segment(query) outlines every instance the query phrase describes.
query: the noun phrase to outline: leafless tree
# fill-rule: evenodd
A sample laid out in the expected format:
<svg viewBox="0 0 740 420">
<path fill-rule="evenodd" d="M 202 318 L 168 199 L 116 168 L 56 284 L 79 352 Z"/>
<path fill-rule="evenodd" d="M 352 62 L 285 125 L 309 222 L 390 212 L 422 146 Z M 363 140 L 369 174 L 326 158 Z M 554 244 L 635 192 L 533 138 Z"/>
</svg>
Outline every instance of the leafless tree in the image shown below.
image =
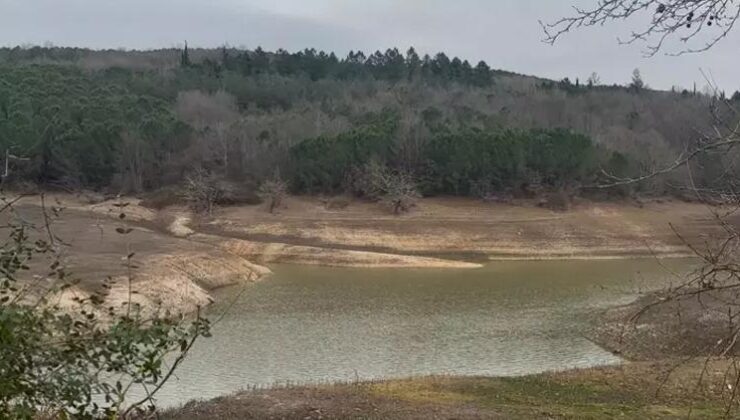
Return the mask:
<svg viewBox="0 0 740 420">
<path fill-rule="evenodd" d="M 600 76 L 596 72 L 592 72 L 587 81 L 587 85 L 591 87 L 599 85 L 601 82 Z"/>
<path fill-rule="evenodd" d="M 287 195 L 288 191 L 287 183 L 282 179 L 278 170 L 276 170 L 273 176 L 262 183 L 259 188 L 258 195 L 261 199 L 269 203 L 269 212 L 272 213 L 281 206 L 284 199 Z"/>
<path fill-rule="evenodd" d="M 597 186 L 601 188 L 611 188 L 623 185 L 635 184 L 653 179 L 657 177 L 671 173 L 681 168 L 688 167 L 700 157 L 708 155 L 730 155 L 740 143 L 740 113 L 731 101 L 715 96 L 714 104 L 710 107 L 714 123 L 710 132 L 698 132 L 695 139 L 691 144 L 687 144 L 682 152 L 670 163 L 662 167 L 658 167 L 637 177 L 623 178 L 616 177 L 604 172 L 609 181 Z M 710 192 L 713 198 L 723 196 L 727 198 L 736 198 L 735 191 L 728 185 L 721 186 L 716 185 L 709 188 L 703 188 L 704 192 L 703 199 L 707 199 Z M 725 172 L 725 178 L 732 179 L 732 168 L 728 168 Z"/>
<path fill-rule="evenodd" d="M 198 130 L 200 136 L 202 153 L 205 157 L 212 156 L 213 160 L 218 160 L 224 168 L 228 167 L 229 149 L 232 133 L 230 129 L 236 122 L 239 116 L 235 98 L 225 91 L 220 91 L 210 94 L 199 91 L 186 91 L 178 94 L 175 108 L 179 116 Z"/>
<path fill-rule="evenodd" d="M 647 14 L 650 18 L 647 26 L 633 32 L 620 43 L 628 44 L 643 42 L 647 43 L 646 55 L 652 56 L 659 52 L 670 39 L 677 39 L 686 46 L 671 54 L 693 53 L 705 51 L 711 48 L 728 35 L 740 16 L 740 1 L 734 0 L 597 0 L 594 6 L 587 8 L 573 7 L 574 14 L 550 23 L 541 23 L 546 35 L 545 42 L 553 44 L 564 34 L 580 27 L 601 26 L 614 21 L 636 19 Z"/>
<path fill-rule="evenodd" d="M 372 160 L 365 166 L 361 172 L 363 193 L 369 198 L 377 200 L 387 206 L 396 215 L 409 211 L 415 205 L 420 195 L 417 189 L 416 183 L 411 175 L 403 171 L 395 171 L 390 169 L 385 165 Z"/>
<path fill-rule="evenodd" d="M 640 70 L 637 67 L 633 72 L 630 87 L 632 89 L 636 92 L 639 92 L 646 88 L 646 85 L 642 77 Z"/>
<path fill-rule="evenodd" d="M 218 183 L 215 177 L 203 169 L 199 169 L 186 176 L 184 188 L 184 197 L 194 211 L 200 213 L 212 214 L 215 204 L 219 199 L 223 192 Z"/>
</svg>

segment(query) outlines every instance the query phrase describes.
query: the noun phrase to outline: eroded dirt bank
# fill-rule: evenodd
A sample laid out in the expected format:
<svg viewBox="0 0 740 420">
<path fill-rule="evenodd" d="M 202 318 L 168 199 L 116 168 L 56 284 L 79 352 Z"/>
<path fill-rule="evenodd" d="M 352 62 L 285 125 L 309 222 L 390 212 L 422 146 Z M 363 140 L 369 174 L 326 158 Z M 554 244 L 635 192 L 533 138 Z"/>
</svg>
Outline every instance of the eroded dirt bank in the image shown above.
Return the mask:
<svg viewBox="0 0 740 420">
<path fill-rule="evenodd" d="M 703 205 L 674 201 L 658 200 L 637 206 L 629 203 L 580 203 L 568 211 L 558 212 L 538 207 L 531 202 L 512 204 L 492 204 L 470 199 L 446 198 L 424 198 L 412 212 L 395 217 L 377 204 L 356 200 L 343 209 L 328 209 L 325 200 L 315 197 L 290 197 L 273 215 L 260 205 L 219 207 L 211 217 L 195 217 L 184 207 L 175 206 L 156 211 L 141 206 L 137 199 L 127 199 L 127 220 L 165 235 L 219 246 L 257 263 L 271 262 L 369 267 L 435 267 L 470 268 L 486 261 L 508 259 L 604 259 L 650 257 L 685 257 L 692 254 L 676 233 L 692 243 L 701 243 L 712 238 L 719 228 L 709 208 Z M 95 220 L 117 215 L 115 200 L 91 204 L 71 195 L 56 196 L 67 208 L 84 213 Z"/>
<path fill-rule="evenodd" d="M 69 243 L 66 252 L 69 265 L 81 280 L 80 286 L 61 297 L 68 300 L 70 293 L 87 293 L 99 286 L 108 275 L 116 280 L 108 298 L 114 305 L 128 298 L 127 273 L 122 257 L 134 251 L 137 268 L 133 273 L 134 299 L 146 307 L 185 311 L 207 304 L 210 300 L 209 290 L 239 282 L 260 279 L 270 271 L 261 264 L 288 263 L 354 267 L 433 268 L 459 269 L 479 267 L 487 261 L 502 259 L 585 259 L 651 257 L 683 257 L 691 254 L 670 226 L 678 227 L 685 239 L 696 242 L 710 239 L 716 228 L 710 211 L 702 205 L 677 202 L 654 202 L 640 207 L 628 204 L 584 203 L 567 212 L 555 212 L 526 203 L 516 205 L 490 204 L 468 199 L 424 199 L 412 213 L 400 216 L 390 215 L 376 204 L 356 200 L 340 210 L 329 210 L 319 198 L 291 197 L 276 214 L 271 214 L 262 206 L 220 207 L 211 218 L 196 217 L 183 207 L 171 207 L 160 210 L 145 209 L 135 197 L 91 203 L 86 197 L 65 194 L 47 195 L 47 206 L 56 203 L 66 208 L 62 218 L 54 224 L 55 232 Z M 18 203 L 25 217 L 40 222 L 39 197 L 26 197 Z M 127 236 L 115 232 L 120 226 L 134 229 Z M 119 219 L 122 202 L 125 219 Z"/>
<path fill-rule="evenodd" d="M 706 356 L 740 356 L 740 349 L 734 340 L 736 325 L 732 317 L 740 293 L 733 288 L 716 290 L 706 290 L 701 293 L 692 293 L 692 288 L 687 295 L 666 300 L 660 293 L 650 293 L 628 304 L 610 308 L 597 316 L 591 339 L 602 347 L 619 354 L 626 359 L 640 361 L 650 361 L 675 358 L 702 358 Z"/>
<path fill-rule="evenodd" d="M 577 259 L 659 257 L 684 257 L 691 254 L 672 229 L 671 223 L 690 241 L 702 241 L 710 236 L 717 228 L 708 209 L 702 205 L 679 202 L 651 202 L 640 207 L 626 203 L 583 203 L 566 212 L 554 212 L 525 202 L 517 205 L 491 204 L 469 199 L 442 198 L 424 199 L 413 212 L 400 216 L 390 215 L 376 204 L 358 201 L 341 210 L 330 210 L 317 198 L 292 197 L 276 214 L 270 214 L 261 206 L 219 208 L 214 218 L 193 224 L 195 230 L 217 236 L 246 240 L 253 243 L 275 243 L 288 245 L 270 252 L 256 248 L 250 255 L 258 261 L 266 255 L 289 263 L 294 257 L 300 264 L 310 261 L 332 265 L 331 255 L 294 255 L 295 247 L 315 247 L 337 255 L 348 250 L 480 262 L 504 259 Z"/>
<path fill-rule="evenodd" d="M 256 281 L 269 274 L 270 270 L 213 245 L 178 238 L 146 227 L 145 222 L 150 223 L 156 219 L 156 214 L 138 206 L 134 199 L 124 209 L 109 203 L 88 205 L 71 196 L 51 196 L 46 199 L 47 208 L 59 204 L 65 208 L 51 226 L 53 233 L 65 243 L 61 248 L 66 271 L 78 284 L 52 297 L 52 304 L 73 305 L 73 297 L 86 298 L 90 293 L 104 291 L 102 285 L 108 281 L 112 286 L 105 296 L 105 306 L 119 307 L 130 299 L 147 311 L 161 310 L 176 313 L 189 313 L 212 302 L 209 291 L 220 287 Z M 24 221 L 43 227 L 43 220 L 39 197 L 28 197 L 20 201 L 16 207 L 17 217 Z M 50 262 L 40 258 L 34 262 L 35 269 L 45 273 L 44 266 Z M 118 228 L 131 229 L 127 234 L 117 233 Z M 126 261 L 126 256 L 133 253 L 130 266 Z M 122 211 L 126 216 L 123 220 L 118 217 Z M 129 295 L 129 278 L 131 282 L 131 292 Z"/>
</svg>

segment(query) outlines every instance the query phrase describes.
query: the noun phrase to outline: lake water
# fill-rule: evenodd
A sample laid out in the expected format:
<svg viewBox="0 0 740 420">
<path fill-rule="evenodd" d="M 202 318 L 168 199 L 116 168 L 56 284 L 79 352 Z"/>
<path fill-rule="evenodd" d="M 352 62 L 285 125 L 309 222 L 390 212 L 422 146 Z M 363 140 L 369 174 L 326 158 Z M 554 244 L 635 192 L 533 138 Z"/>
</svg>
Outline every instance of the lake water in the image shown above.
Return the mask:
<svg viewBox="0 0 740 420">
<path fill-rule="evenodd" d="M 213 337 L 198 342 L 173 380 L 159 393 L 159 405 L 168 407 L 194 399 L 206 399 L 255 386 L 402 377 L 433 374 L 470 375 L 519 375 L 571 368 L 620 363 L 620 359 L 582 337 L 594 310 L 632 301 L 640 290 L 652 289 L 673 277 L 653 259 L 638 260 L 584 261 L 497 262 L 472 270 L 349 269 L 284 265 L 273 267 L 274 276 L 254 285 L 225 288 L 214 293 L 218 303 L 208 310 L 213 318 L 223 317 L 213 325 Z M 691 264 L 683 259 L 663 262 L 676 271 L 685 271 Z"/>
</svg>

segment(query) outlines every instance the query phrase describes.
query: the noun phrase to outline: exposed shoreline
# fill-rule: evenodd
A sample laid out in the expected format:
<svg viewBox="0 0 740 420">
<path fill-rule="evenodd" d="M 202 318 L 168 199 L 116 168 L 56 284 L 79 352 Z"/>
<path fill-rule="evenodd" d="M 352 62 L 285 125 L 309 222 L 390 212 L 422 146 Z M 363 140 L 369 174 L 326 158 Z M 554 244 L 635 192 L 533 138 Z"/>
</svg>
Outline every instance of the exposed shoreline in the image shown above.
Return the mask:
<svg viewBox="0 0 740 420">
<path fill-rule="evenodd" d="M 473 377 L 439 376 L 306 386 L 291 386 L 241 392 L 205 401 L 191 401 L 180 407 L 163 410 L 159 418 L 173 420 L 237 418 L 242 419 L 280 418 L 285 419 L 358 418 L 409 419 L 484 419 L 495 418 L 518 419 L 585 418 L 685 418 L 689 412 L 696 418 L 721 418 L 725 412 L 725 399 L 731 393 L 723 384 L 723 373 L 731 361 L 717 359 L 706 365 L 700 360 L 676 366 L 671 361 L 627 363 L 623 365 L 570 370 L 517 377 Z M 705 369 L 705 383 L 687 387 L 686 382 L 695 383 L 695 375 Z M 672 372 L 668 379 L 664 379 L 667 372 Z"/>
<path fill-rule="evenodd" d="M 352 257 L 332 258 L 348 251 L 359 252 L 356 266 L 369 267 L 367 256 L 376 254 L 393 255 L 402 258 L 420 257 L 431 258 L 429 267 L 440 267 L 440 260 L 480 263 L 507 260 L 538 260 L 664 258 L 682 258 L 693 256 L 690 250 L 678 237 L 668 223 L 685 228 L 681 235 L 692 241 L 703 241 L 717 228 L 705 206 L 681 202 L 655 202 L 640 207 L 627 203 L 582 203 L 565 212 L 556 212 L 538 207 L 532 202 L 522 202 L 515 205 L 485 203 L 471 199 L 443 198 L 424 199 L 411 213 L 400 216 L 390 216 L 375 204 L 355 200 L 343 210 L 329 210 L 315 197 L 292 197 L 276 214 L 268 214 L 262 206 L 226 207 L 218 210 L 212 219 L 195 221 L 191 226 L 193 230 L 213 236 L 249 242 L 273 245 L 269 254 L 256 250 L 249 256 L 256 261 L 347 266 L 352 266 Z M 408 266 L 423 266 L 424 260 L 412 262 Z M 382 258 L 378 258 L 378 266 L 384 266 Z"/>
<path fill-rule="evenodd" d="M 410 214 L 395 217 L 373 203 L 354 201 L 344 210 L 328 210 L 317 197 L 291 197 L 276 214 L 269 214 L 263 206 L 239 206 L 219 208 L 210 219 L 199 217 L 178 206 L 155 210 L 143 207 L 139 199 L 129 198 L 91 203 L 83 197 L 66 194 L 48 194 L 47 201 L 53 200 L 67 209 L 60 223 L 60 237 L 75 237 L 77 244 L 71 248 L 71 262 L 81 273 L 98 279 L 102 274 L 120 277 L 120 256 L 127 254 L 125 242 L 134 239 L 133 249 L 144 263 L 136 276 L 140 303 L 145 307 L 188 312 L 212 302 L 210 291 L 216 288 L 263 278 L 271 272 L 265 265 L 280 263 L 342 267 L 387 268 L 474 269 L 495 261 L 578 260 L 601 260 L 648 258 L 683 258 L 692 254 L 678 239 L 667 223 L 685 227 L 684 237 L 703 241 L 714 229 L 710 215 L 702 205 L 679 202 L 656 202 L 639 207 L 625 203 L 582 203 L 567 212 L 554 212 L 525 202 L 515 205 L 485 203 L 469 199 L 447 198 L 424 199 Z M 121 223 L 134 228 L 133 237 L 122 238 L 113 231 Z M 18 203 L 39 210 L 37 197 L 26 197 Z M 127 203 L 125 222 L 118 218 L 120 200 Z M 114 288 L 110 298 L 113 303 L 121 300 Z M 92 286 L 83 282 L 78 292 Z"/>
<path fill-rule="evenodd" d="M 389 215 L 376 204 L 355 200 L 343 210 L 328 210 L 317 197 L 292 197 L 274 214 L 269 214 L 262 205 L 222 207 L 209 218 L 198 217 L 179 205 L 158 210 L 143 207 L 138 199 L 128 198 L 127 220 L 160 233 L 179 238 L 214 244 L 220 240 L 232 248 L 241 242 L 243 257 L 265 262 L 351 266 L 356 258 L 358 267 L 402 267 L 406 258 L 410 267 L 443 267 L 449 261 L 452 268 L 471 268 L 482 262 L 512 260 L 568 260 L 657 258 L 684 258 L 693 255 L 669 225 L 680 226 L 682 236 L 690 241 L 699 241 L 710 237 L 717 228 L 706 205 L 660 200 L 639 207 L 629 203 L 582 203 L 567 211 L 557 212 L 541 208 L 527 201 L 515 204 L 492 204 L 470 199 L 448 198 L 426 198 L 410 214 L 398 216 Z M 67 208 L 99 216 L 117 216 L 114 200 L 88 205 L 72 195 L 56 196 Z M 333 259 L 331 253 L 344 255 Z"/>
<path fill-rule="evenodd" d="M 173 314 L 194 312 L 200 307 L 207 306 L 214 301 L 210 292 L 219 288 L 262 280 L 271 273 L 270 269 L 228 252 L 216 246 L 188 240 L 150 228 L 157 219 L 158 214 L 140 206 L 135 198 L 119 200 L 130 204 L 117 208 L 118 201 L 88 204 L 71 195 L 47 195 L 47 206 L 52 203 L 63 208 L 60 217 L 52 222 L 51 230 L 70 245 L 62 248 L 62 258 L 70 276 L 77 279 L 77 283 L 50 298 L 49 302 L 66 308 L 78 304 L 77 299 L 85 300 L 93 293 L 103 293 L 105 308 L 122 306 L 130 298 L 145 313 L 159 311 Z M 18 201 L 16 208 L 24 220 L 38 225 L 43 220 L 38 196 L 30 196 Z M 132 270 L 128 270 L 125 255 L 132 253 Z M 116 231 L 122 226 L 131 231 L 124 235 Z M 36 264 L 42 270 L 46 261 L 39 260 Z M 101 288 L 108 281 L 110 289 Z M 125 218 L 118 217 L 123 211 Z M 131 293 L 128 286 L 130 279 Z"/>
</svg>

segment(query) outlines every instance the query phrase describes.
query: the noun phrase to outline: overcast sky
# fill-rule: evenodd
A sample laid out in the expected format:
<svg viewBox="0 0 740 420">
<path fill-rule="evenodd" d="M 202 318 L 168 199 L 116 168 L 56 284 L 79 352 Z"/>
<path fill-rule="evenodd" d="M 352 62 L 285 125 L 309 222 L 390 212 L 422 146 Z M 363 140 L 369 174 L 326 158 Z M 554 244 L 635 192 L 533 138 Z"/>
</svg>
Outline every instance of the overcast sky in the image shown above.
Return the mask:
<svg viewBox="0 0 740 420">
<path fill-rule="evenodd" d="M 695 82 L 701 87 L 706 84 L 700 69 L 711 75 L 722 88 L 728 91 L 740 90 L 740 28 L 711 51 L 698 55 L 643 57 L 644 46 L 622 46 L 616 40 L 631 33 L 629 23 L 585 30 L 570 35 L 554 46 L 541 43 L 543 35 L 538 20 L 551 21 L 570 12 L 572 3 L 584 5 L 597 0 L 230 0 L 0 0 L 0 44 L 7 46 L 51 43 L 62 46 L 143 49 L 180 46 L 186 39 L 191 46 L 211 47 L 225 44 L 271 50 L 282 48 L 292 51 L 312 47 L 344 55 L 350 50 L 372 51 L 397 46 L 404 51 L 411 45 L 424 54 L 440 51 L 476 62 L 483 59 L 495 68 L 558 79 L 565 77 L 585 79 L 593 72 L 597 72 L 605 83 L 625 83 L 629 81 L 633 68 L 640 68 L 646 82 L 653 87 L 667 89 L 674 85 L 689 87 Z"/>
</svg>

